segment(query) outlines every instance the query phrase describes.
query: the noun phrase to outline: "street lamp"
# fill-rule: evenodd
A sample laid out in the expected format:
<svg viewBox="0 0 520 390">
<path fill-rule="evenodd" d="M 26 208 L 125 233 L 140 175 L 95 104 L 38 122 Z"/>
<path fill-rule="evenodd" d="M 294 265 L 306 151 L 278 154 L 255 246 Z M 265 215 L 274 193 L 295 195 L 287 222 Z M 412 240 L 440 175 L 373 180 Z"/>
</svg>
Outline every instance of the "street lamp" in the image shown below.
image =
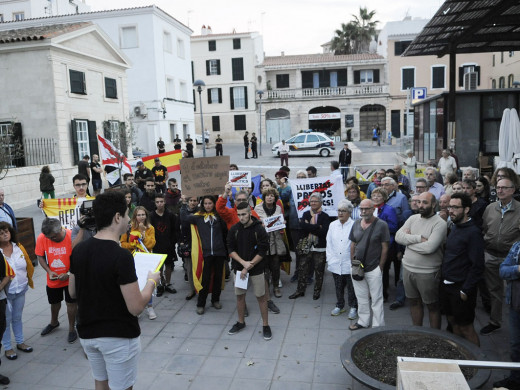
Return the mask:
<svg viewBox="0 0 520 390">
<path fill-rule="evenodd" d="M 262 97 L 264 93 L 262 90 L 258 90 L 257 93 L 259 97 L 260 114 L 259 123 L 259 129 L 260 149 L 260 156 L 262 156 Z"/>
<path fill-rule="evenodd" d="M 200 80 L 196 80 L 192 86 L 196 87 L 199 94 L 199 105 L 200 109 L 201 125 L 202 140 L 203 150 L 203 157 L 207 157 L 206 156 L 205 137 L 204 132 L 203 111 L 202 108 L 202 103 L 201 94 L 205 86 L 205 85 L 204 81 Z"/>
</svg>

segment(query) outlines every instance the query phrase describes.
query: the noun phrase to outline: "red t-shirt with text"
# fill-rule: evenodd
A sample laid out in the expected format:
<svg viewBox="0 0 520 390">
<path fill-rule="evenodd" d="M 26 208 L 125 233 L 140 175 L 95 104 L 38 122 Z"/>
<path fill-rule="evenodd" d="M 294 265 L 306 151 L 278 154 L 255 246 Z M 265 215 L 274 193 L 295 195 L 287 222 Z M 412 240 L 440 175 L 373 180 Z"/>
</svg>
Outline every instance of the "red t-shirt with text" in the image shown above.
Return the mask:
<svg viewBox="0 0 520 390">
<path fill-rule="evenodd" d="M 65 238 L 60 242 L 55 242 L 49 239 L 42 233 L 38 236 L 36 244 L 35 253 L 37 256 L 46 257 L 49 268 L 58 275 L 68 272 L 70 267 L 70 257 L 72 250 L 71 230 L 66 230 Z M 51 288 L 59 288 L 68 286 L 68 279 L 64 281 L 58 280 L 51 280 L 48 273 L 47 275 L 47 285 Z"/>
</svg>

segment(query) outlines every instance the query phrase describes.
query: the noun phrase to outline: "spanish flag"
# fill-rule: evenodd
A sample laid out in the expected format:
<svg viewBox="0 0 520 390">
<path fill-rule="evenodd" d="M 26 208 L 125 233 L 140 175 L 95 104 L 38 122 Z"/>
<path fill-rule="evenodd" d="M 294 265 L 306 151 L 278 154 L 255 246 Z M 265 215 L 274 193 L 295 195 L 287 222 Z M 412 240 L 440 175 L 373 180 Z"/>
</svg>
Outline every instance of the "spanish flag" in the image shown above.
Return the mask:
<svg viewBox="0 0 520 390">
<path fill-rule="evenodd" d="M 182 150 L 175 150 L 173 151 L 153 155 L 141 158 L 144 164 L 148 169 L 152 169 L 154 166 L 154 158 L 160 158 L 161 164 L 165 166 L 169 173 L 180 170 L 180 160 L 182 157 Z"/>
</svg>

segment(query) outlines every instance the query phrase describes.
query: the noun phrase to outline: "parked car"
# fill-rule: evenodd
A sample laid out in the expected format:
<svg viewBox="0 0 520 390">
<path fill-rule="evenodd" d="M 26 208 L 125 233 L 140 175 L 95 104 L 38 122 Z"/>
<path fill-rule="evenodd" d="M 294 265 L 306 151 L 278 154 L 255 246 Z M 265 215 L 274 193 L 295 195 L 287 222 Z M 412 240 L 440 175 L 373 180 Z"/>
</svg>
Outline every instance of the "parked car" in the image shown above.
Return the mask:
<svg viewBox="0 0 520 390">
<path fill-rule="evenodd" d="M 327 157 L 334 153 L 335 148 L 333 139 L 321 132 L 310 132 L 308 133 L 300 133 L 293 136 L 286 140 L 286 144 L 288 144 L 290 149 L 289 156 L 307 155 L 318 155 L 323 157 Z M 274 145 L 272 149 L 272 154 L 279 157 L 279 148 L 282 143 L 280 142 Z"/>
<path fill-rule="evenodd" d="M 139 159 L 141 158 L 150 155 L 142 150 L 138 149 L 134 149 L 133 148 L 132 153 L 135 159 Z"/>
</svg>

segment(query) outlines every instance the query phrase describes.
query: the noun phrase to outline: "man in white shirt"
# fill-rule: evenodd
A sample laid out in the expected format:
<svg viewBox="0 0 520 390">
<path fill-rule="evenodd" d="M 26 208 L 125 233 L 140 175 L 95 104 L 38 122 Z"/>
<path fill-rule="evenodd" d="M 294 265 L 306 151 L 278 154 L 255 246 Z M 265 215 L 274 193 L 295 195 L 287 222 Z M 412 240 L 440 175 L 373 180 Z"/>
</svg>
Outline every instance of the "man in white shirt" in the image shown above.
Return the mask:
<svg viewBox="0 0 520 390">
<path fill-rule="evenodd" d="M 290 165 L 288 163 L 289 152 L 290 150 L 289 145 L 286 144 L 285 140 L 282 140 L 282 145 L 280 145 L 279 150 L 279 151 L 281 166 L 286 166 Z M 284 163 L 285 161 L 285 165 Z"/>
<path fill-rule="evenodd" d="M 448 150 L 443 150 L 442 152 L 442 156 L 439 160 L 438 165 L 442 176 L 445 177 L 446 174 L 453 173 L 457 171 L 457 166 L 456 161 L 450 154 Z"/>
</svg>

